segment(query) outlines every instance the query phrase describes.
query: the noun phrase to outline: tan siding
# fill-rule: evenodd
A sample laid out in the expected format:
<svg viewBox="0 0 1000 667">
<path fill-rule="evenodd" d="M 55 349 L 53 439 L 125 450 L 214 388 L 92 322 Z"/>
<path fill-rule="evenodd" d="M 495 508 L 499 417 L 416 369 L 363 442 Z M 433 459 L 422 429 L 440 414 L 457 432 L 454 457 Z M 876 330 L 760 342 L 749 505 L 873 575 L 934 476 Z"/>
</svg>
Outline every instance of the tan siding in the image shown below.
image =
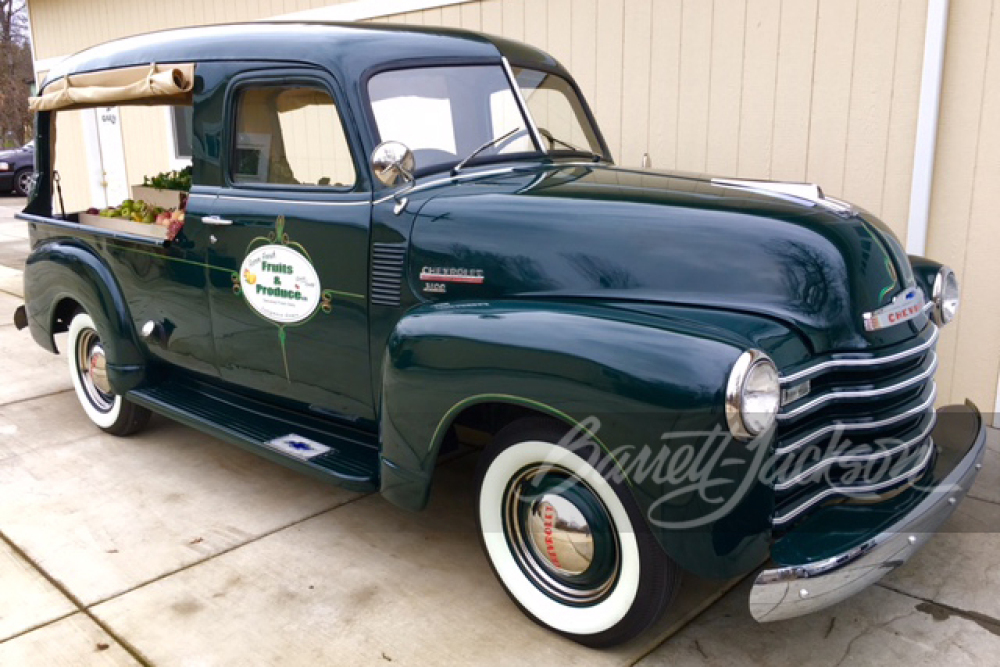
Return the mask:
<svg viewBox="0 0 1000 667">
<path fill-rule="evenodd" d="M 996 211 L 1000 205 L 1000 159 L 1000 132 L 993 121 L 1000 112 L 1000 22 L 995 1 L 952 3 L 944 79 L 943 98 L 927 254 L 954 267 L 963 287 L 964 301 L 956 324 L 945 329 L 938 349 L 942 362 L 938 377 L 943 401 L 956 401 L 969 397 L 986 410 L 993 409 L 1000 355 L 1000 327 L 995 294 L 1000 281 L 1000 237 L 996 232 Z"/>
<path fill-rule="evenodd" d="M 846 145 L 843 196 L 852 201 L 864 202 L 865 206 L 876 212 L 881 211 L 888 134 L 896 53 L 895 47 L 900 7 L 899 0 L 867 0 L 859 3 L 854 58 L 860 65 L 853 70 L 848 126 L 848 140 Z"/>
<path fill-rule="evenodd" d="M 706 170 L 715 173 L 733 175 L 737 174 L 740 146 L 740 136 L 747 4 L 745 0 L 716 0 L 712 27 L 713 51 L 711 62 L 707 142 Z"/>
<path fill-rule="evenodd" d="M 468 3 L 461 5 L 462 21 L 462 27 L 471 30 L 481 30 L 481 18 L 480 3 L 476 2 L 474 3 Z"/>
<path fill-rule="evenodd" d="M 623 123 L 618 161 L 625 166 L 641 166 L 643 154 L 648 151 L 648 134 L 651 64 L 651 34 L 652 0 L 632 0 L 627 3 L 623 26 L 624 39 L 622 57 L 629 74 L 622 77 L 623 85 L 621 100 Z"/>
<path fill-rule="evenodd" d="M 154 175 L 171 169 L 170 154 L 170 143 L 172 139 L 168 116 L 167 108 L 162 106 L 144 107 L 123 107 L 119 109 L 124 146 L 142 146 L 142 150 L 126 150 L 126 169 L 130 186 L 142 184 L 144 177 Z"/>
<path fill-rule="evenodd" d="M 914 160 L 914 139 L 917 125 L 920 82 L 919 74 L 922 64 L 924 35 L 926 26 L 926 0 L 902 0 L 896 44 L 895 65 L 885 159 L 885 173 L 880 214 L 902 240 L 906 238 L 909 207 L 910 190 Z"/>
<path fill-rule="evenodd" d="M 780 180 L 802 181 L 806 180 L 809 136 L 812 114 L 812 89 L 818 14 L 818 0 L 796 0 L 782 2 L 774 101 L 774 127 L 769 171 L 772 178 Z"/>
<path fill-rule="evenodd" d="M 621 151 L 622 106 L 623 34 L 624 2 L 620 0 L 600 0 L 597 4 L 596 19 L 600 36 L 596 43 L 596 75 L 595 79 L 596 97 L 591 102 L 595 114 L 602 129 L 612 155 L 620 157 Z"/>
<path fill-rule="evenodd" d="M 442 25 L 456 28 L 461 26 L 461 8 L 456 5 L 446 7 L 442 9 Z"/>
<path fill-rule="evenodd" d="M 506 0 L 503 4 L 503 34 L 508 37 L 518 40 L 524 40 L 526 8 L 526 0 Z M 535 10 L 533 4 L 530 13 L 533 17 Z"/>
<path fill-rule="evenodd" d="M 547 22 L 548 17 L 547 6 L 547 0 L 532 0 L 527 8 L 524 17 L 524 41 L 542 48 L 546 48 L 548 39 Z M 487 19 L 486 3 L 483 3 L 483 31 L 488 33 L 492 27 Z"/>
<path fill-rule="evenodd" d="M 70 212 L 85 210 L 91 206 L 90 180 L 87 168 L 87 156 L 84 141 L 82 111 L 69 111 L 56 114 L 57 149 L 55 155 L 55 169 L 59 172 L 65 211 Z M 53 210 L 58 211 L 58 200 L 54 198 Z"/>
<path fill-rule="evenodd" d="M 820 0 L 812 93 L 812 108 L 806 179 L 820 184 L 832 194 L 842 194 L 850 102 L 851 84 L 854 61 L 853 55 L 857 20 L 857 0 Z"/>
<path fill-rule="evenodd" d="M 571 19 L 570 26 L 572 38 L 570 61 L 568 65 L 571 69 L 582 92 L 592 105 L 596 95 L 596 80 L 597 54 L 594 46 L 597 40 L 597 0 L 573 0 L 574 10 Z"/>
<path fill-rule="evenodd" d="M 651 47 L 651 59 L 654 66 L 651 74 L 650 97 L 649 148 L 652 167 L 668 169 L 677 167 L 676 134 L 678 125 L 681 29 L 682 6 L 678 0 L 656 0 L 653 9 L 653 33 L 656 37 Z"/>
<path fill-rule="evenodd" d="M 676 150 L 676 164 L 679 169 L 702 172 L 706 169 L 708 136 L 709 88 L 713 50 L 712 29 L 714 2 L 702 0 L 684 0 L 681 15 L 681 43 L 678 122 L 675 140 Z"/>
<path fill-rule="evenodd" d="M 741 103 L 738 174 L 747 176 L 770 178 L 772 158 L 775 98 L 780 28 L 781 0 L 752 0 L 747 3 L 746 22 L 745 55 L 743 62 L 743 95 Z"/>
<path fill-rule="evenodd" d="M 502 33 L 503 17 L 503 4 L 501 0 L 486 0 L 481 3 L 482 30 L 494 34 Z"/>
<path fill-rule="evenodd" d="M 257 20 L 290 12 L 338 4 L 347 0 L 313 0 L 289 4 L 281 0 L 215 0 L 192 2 L 185 0 L 165 2 L 161 0 L 31 0 L 31 10 L 37 27 L 34 32 L 36 54 L 39 59 L 64 56 L 95 44 L 129 35 L 181 26 Z"/>
</svg>

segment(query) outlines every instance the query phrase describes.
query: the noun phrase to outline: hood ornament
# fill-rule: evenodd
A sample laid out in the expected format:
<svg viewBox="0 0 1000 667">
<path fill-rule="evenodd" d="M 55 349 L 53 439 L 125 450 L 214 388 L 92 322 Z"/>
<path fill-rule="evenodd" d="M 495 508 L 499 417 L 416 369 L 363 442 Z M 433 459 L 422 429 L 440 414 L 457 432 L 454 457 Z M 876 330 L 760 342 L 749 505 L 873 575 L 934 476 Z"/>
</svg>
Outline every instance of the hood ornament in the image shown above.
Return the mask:
<svg viewBox="0 0 1000 667">
<path fill-rule="evenodd" d="M 848 217 L 855 215 L 857 212 L 853 204 L 825 195 L 819 185 L 810 183 L 803 183 L 736 179 L 714 178 L 710 181 L 715 186 L 743 189 L 784 199 L 790 199 L 800 202 L 807 202 L 814 206 L 820 206 L 840 215 Z"/>
</svg>

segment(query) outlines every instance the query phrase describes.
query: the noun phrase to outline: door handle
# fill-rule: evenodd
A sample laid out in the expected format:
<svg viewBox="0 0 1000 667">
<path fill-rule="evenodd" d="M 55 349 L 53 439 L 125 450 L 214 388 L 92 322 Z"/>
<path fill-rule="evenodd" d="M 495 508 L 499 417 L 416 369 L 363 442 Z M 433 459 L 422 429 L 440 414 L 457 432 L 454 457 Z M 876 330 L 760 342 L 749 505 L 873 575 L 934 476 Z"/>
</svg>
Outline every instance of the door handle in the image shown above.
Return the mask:
<svg viewBox="0 0 1000 667">
<path fill-rule="evenodd" d="M 221 218 L 214 215 L 205 216 L 201 219 L 204 224 L 216 226 L 227 226 L 233 224 L 232 220 Z"/>
</svg>

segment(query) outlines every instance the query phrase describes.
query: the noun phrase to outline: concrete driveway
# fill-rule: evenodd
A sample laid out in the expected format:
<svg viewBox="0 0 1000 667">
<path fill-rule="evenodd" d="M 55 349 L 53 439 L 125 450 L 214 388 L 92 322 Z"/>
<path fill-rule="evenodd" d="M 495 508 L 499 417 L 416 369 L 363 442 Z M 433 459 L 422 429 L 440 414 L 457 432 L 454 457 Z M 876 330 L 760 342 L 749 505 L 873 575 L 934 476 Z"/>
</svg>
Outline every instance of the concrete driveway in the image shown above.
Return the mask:
<svg viewBox="0 0 1000 667">
<path fill-rule="evenodd" d="M 938 536 L 908 565 L 858 597 L 812 617 L 761 626 L 753 622 L 746 609 L 748 582 L 687 581 L 675 611 L 643 639 L 613 651 L 590 651 L 545 632 L 520 615 L 494 580 L 473 533 L 470 484 L 473 456 L 460 457 L 442 466 L 430 509 L 418 515 L 398 510 L 376 495 L 362 496 L 326 486 L 162 418 L 139 436 L 123 440 L 105 435 L 86 420 L 72 393 L 65 358 L 44 352 L 8 322 L 20 299 L 20 271 L 26 247 L 23 223 L 10 220 L 10 199 L 0 201 L 0 349 L 6 371 L 0 400 L 0 665 L 302 665 L 572 664 L 577 665 L 757 664 L 762 665 L 995 665 L 1000 649 L 1000 439 L 994 431 L 982 476 L 944 534 Z"/>
</svg>

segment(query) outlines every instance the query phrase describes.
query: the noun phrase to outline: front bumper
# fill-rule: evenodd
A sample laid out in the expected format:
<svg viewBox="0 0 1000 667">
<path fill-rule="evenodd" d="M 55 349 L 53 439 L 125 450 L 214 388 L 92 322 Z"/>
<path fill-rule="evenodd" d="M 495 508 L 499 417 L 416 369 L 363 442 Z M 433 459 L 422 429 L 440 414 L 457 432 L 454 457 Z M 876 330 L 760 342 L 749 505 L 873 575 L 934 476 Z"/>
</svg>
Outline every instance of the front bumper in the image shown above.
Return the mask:
<svg viewBox="0 0 1000 667">
<path fill-rule="evenodd" d="M 782 620 L 814 612 L 834 604 L 866 588 L 909 559 L 940 527 L 951 515 L 978 475 L 985 446 L 985 428 L 979 411 L 968 401 L 965 406 L 950 406 L 939 411 L 938 423 L 931 435 L 940 450 L 934 468 L 913 487 L 893 499 L 874 505 L 842 504 L 823 509 L 781 538 L 772 549 L 772 558 L 780 567 L 762 571 L 757 577 L 750 594 L 749 604 L 752 615 L 759 622 Z"/>
</svg>

